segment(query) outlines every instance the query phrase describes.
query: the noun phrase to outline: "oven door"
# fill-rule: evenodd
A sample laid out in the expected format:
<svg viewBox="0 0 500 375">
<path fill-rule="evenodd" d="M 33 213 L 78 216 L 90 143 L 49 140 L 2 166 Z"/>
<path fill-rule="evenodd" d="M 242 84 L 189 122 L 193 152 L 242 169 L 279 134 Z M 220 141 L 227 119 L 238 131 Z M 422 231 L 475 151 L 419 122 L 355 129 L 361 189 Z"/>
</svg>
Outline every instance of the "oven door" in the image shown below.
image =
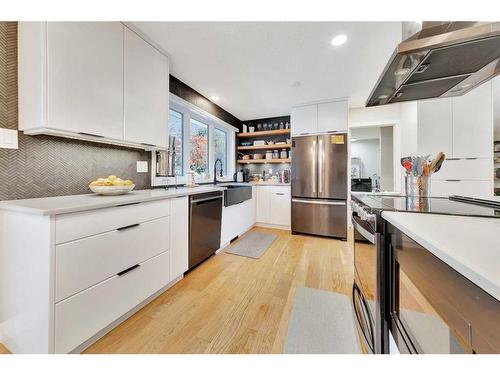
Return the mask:
<svg viewBox="0 0 500 375">
<path fill-rule="evenodd" d="M 354 312 L 360 337 L 364 348 L 370 353 L 383 353 L 381 338 L 382 320 L 380 294 L 379 282 L 380 264 L 380 234 L 375 232 L 375 226 L 367 221 L 363 220 L 355 213 L 353 213 L 352 220 L 354 231 L 354 254 L 355 278 L 352 293 Z"/>
<path fill-rule="evenodd" d="M 418 244 L 398 230 L 395 230 L 389 246 L 392 254 L 392 275 L 391 330 L 401 353 L 427 354 L 472 353 L 471 342 L 472 333 L 471 326 L 463 315 L 464 311 L 456 310 L 452 304 L 465 305 L 458 301 L 450 303 L 445 289 L 454 284 L 447 280 L 447 271 L 454 277 L 456 272 L 442 268 L 438 268 L 440 261 Z"/>
</svg>

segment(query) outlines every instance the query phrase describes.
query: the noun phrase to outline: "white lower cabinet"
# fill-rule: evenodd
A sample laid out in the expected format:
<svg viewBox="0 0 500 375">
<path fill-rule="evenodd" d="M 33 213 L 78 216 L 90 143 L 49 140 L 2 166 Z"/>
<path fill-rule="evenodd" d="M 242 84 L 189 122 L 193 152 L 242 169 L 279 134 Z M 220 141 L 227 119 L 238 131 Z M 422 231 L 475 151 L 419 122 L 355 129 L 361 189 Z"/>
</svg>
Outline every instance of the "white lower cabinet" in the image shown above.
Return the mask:
<svg viewBox="0 0 500 375">
<path fill-rule="evenodd" d="M 186 196 L 172 199 L 171 204 L 170 238 L 170 254 L 171 258 L 170 267 L 171 278 L 172 280 L 182 275 L 188 270 L 189 257 L 188 250 L 189 228 L 189 209 L 188 205 L 189 198 Z"/>
<path fill-rule="evenodd" d="M 228 244 L 233 239 L 249 230 L 255 223 L 255 214 L 256 188 L 253 186 L 252 198 L 238 204 L 226 207 L 223 207 L 222 217 L 221 246 Z"/>
<path fill-rule="evenodd" d="M 108 325 L 143 301 L 170 282 L 169 266 L 170 258 L 168 251 L 142 263 L 137 267 L 122 275 L 116 275 L 95 286 L 56 304 L 55 309 L 55 353 L 67 353 L 79 346 Z"/>
<path fill-rule="evenodd" d="M 64 299 L 80 291 L 158 254 L 169 249 L 169 231 L 165 230 L 169 225 L 169 217 L 161 218 L 119 229 L 56 246 L 56 302 Z"/>
<path fill-rule="evenodd" d="M 291 226 L 291 191 L 290 186 L 256 186 L 257 193 L 256 196 L 256 219 L 257 223 L 265 224 L 274 226 L 287 227 Z"/>
<path fill-rule="evenodd" d="M 0 237 L 0 276 L 9 293 L 2 293 L 0 313 L 0 333 L 6 346 L 14 353 L 65 353 L 79 350 L 110 329 L 110 325 L 163 289 L 184 273 L 188 267 L 188 196 L 92 210 L 48 216 L 0 210 L 0 227 L 7 228 Z"/>
<path fill-rule="evenodd" d="M 453 180 L 431 180 L 431 196 L 440 197 L 447 197 L 453 195 L 459 195 L 473 197 L 481 197 L 485 198 L 492 195 L 492 181 L 457 180 Z"/>
</svg>

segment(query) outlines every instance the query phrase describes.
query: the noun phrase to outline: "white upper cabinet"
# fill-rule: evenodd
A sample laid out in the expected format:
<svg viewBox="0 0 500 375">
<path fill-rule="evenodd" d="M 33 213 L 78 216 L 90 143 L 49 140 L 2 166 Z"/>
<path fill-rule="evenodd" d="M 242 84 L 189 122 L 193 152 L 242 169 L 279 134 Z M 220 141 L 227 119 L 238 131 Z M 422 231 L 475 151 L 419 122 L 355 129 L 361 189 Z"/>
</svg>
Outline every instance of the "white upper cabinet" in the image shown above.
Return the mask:
<svg viewBox="0 0 500 375">
<path fill-rule="evenodd" d="M 318 126 L 317 105 L 309 105 L 305 106 L 296 107 L 292 108 L 291 119 L 291 131 L 292 135 L 296 135 L 314 133 L 317 131 Z"/>
<path fill-rule="evenodd" d="M 430 154 L 433 158 L 440 150 L 448 157 L 452 157 L 452 136 L 453 132 L 452 127 L 452 102 L 451 98 L 445 98 L 443 99 L 436 99 L 423 101 L 418 103 L 418 148 L 419 154 L 424 155 Z"/>
<path fill-rule="evenodd" d="M 163 147 L 167 147 L 168 131 L 168 103 L 169 79 L 168 58 L 129 29 L 125 27 L 125 64 L 124 85 L 125 89 L 124 98 L 125 107 L 124 128 L 124 140 Z"/>
<path fill-rule="evenodd" d="M 343 99 L 330 102 L 324 102 L 315 104 L 300 106 L 292 108 L 291 121 L 291 129 L 292 135 L 296 135 L 347 131 L 348 125 L 348 105 L 347 100 Z"/>
<path fill-rule="evenodd" d="M 462 96 L 458 97 L 420 101 L 418 105 L 418 149 L 420 154 L 429 154 L 434 155 L 439 151 L 443 151 L 448 158 L 491 158 L 493 125 L 492 102 L 492 87 L 490 81 Z"/>
<path fill-rule="evenodd" d="M 123 25 L 116 22 L 49 22 L 47 26 L 47 74 L 48 96 L 48 126 L 77 133 L 82 132 L 115 139 L 123 139 L 123 101 L 121 97 L 123 89 Z"/>
<path fill-rule="evenodd" d="M 456 158 L 486 158 L 491 157 L 493 140 L 492 88 L 492 81 L 483 84 L 463 96 L 453 98 L 453 156 Z"/>
<path fill-rule="evenodd" d="M 348 125 L 348 110 L 347 101 L 335 101 L 337 102 L 324 103 L 318 104 L 318 132 L 321 133 L 333 131 L 347 131 Z"/>
<path fill-rule="evenodd" d="M 164 148 L 167 143 L 168 79 L 169 75 L 168 58 L 143 40 L 119 22 L 20 22 L 18 29 L 19 127 L 27 134 L 47 134 L 149 149 Z"/>
</svg>

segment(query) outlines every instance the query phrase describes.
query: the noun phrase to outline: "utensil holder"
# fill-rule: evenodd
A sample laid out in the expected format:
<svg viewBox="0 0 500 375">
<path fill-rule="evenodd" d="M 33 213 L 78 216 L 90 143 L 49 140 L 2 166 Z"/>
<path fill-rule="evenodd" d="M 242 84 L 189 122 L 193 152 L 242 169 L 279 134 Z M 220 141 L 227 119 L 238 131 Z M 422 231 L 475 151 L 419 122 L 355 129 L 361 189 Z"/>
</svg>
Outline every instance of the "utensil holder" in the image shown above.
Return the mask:
<svg viewBox="0 0 500 375">
<path fill-rule="evenodd" d="M 408 196 L 415 196 L 419 197 L 421 196 L 425 197 L 429 196 L 430 192 L 430 176 L 415 176 L 407 175 L 405 176 L 406 194 Z"/>
</svg>

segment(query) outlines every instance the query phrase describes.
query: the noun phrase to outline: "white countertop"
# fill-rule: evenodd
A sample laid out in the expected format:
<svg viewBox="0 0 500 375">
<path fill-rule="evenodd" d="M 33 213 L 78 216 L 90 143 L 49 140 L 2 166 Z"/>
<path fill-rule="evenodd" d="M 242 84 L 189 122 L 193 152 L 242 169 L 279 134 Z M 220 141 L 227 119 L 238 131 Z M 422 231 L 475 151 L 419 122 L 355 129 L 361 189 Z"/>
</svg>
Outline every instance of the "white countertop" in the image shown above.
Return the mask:
<svg viewBox="0 0 500 375">
<path fill-rule="evenodd" d="M 444 215 L 423 214 L 403 212 L 394 212 L 384 211 L 381 216 L 429 251 L 471 281 L 500 301 L 500 219 Z"/>
<path fill-rule="evenodd" d="M 202 185 L 201 186 L 190 188 L 181 187 L 177 189 L 172 187 L 167 190 L 165 188 L 161 188 L 142 190 L 136 190 L 124 195 L 116 196 L 102 196 L 94 194 L 89 194 L 66 196 L 4 201 L 0 201 L 0 209 L 40 215 L 55 215 L 109 207 L 126 204 L 153 201 L 219 190 L 225 190 L 224 186 Z"/>
</svg>

